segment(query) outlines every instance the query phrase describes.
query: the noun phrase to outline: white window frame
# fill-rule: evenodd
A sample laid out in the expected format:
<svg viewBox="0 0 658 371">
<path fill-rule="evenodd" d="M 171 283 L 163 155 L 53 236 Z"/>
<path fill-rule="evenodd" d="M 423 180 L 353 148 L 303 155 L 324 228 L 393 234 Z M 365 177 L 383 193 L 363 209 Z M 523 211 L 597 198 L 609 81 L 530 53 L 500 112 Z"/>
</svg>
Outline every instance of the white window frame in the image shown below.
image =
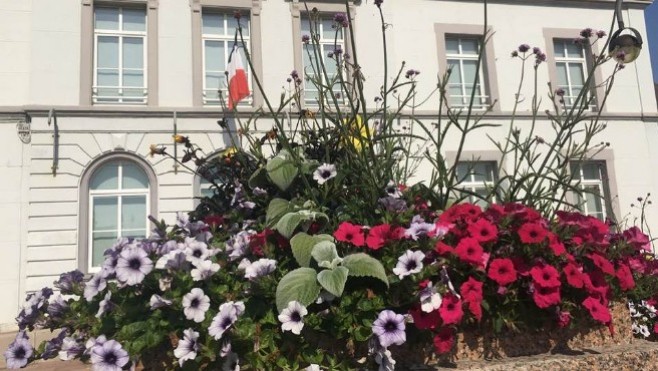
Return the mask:
<svg viewBox="0 0 658 371">
<path fill-rule="evenodd" d="M 457 96 L 449 94 L 449 105 L 454 108 L 468 108 L 471 96 L 466 91 L 468 86 L 472 85 L 472 81 L 466 81 L 464 74 L 464 61 L 478 61 L 480 49 L 480 38 L 471 36 L 450 35 L 446 35 L 446 46 L 449 39 L 457 40 L 459 50 L 459 54 L 451 53 L 446 50 L 446 62 L 450 69 L 454 64 L 452 61 L 456 60 L 459 66 L 461 84 L 452 83 L 448 83 L 448 91 L 450 91 L 450 86 L 460 86 L 461 95 Z M 482 62 L 479 66 L 478 83 L 480 88 L 481 94 L 475 96 L 473 103 L 473 109 L 482 110 L 486 109 L 489 105 L 488 87 L 485 83 L 485 79 L 483 66 L 484 62 L 484 56 Z M 476 40 L 478 50 L 476 54 L 464 54 L 462 48 L 462 40 Z M 455 104 L 452 100 L 461 98 L 461 104 Z"/>
<path fill-rule="evenodd" d="M 458 184 L 459 190 L 467 190 L 473 193 L 477 193 L 478 190 L 484 190 L 491 189 L 497 180 L 497 161 L 478 160 L 480 161 L 462 161 L 458 162 L 454 170 L 457 171 L 457 167 L 461 165 L 466 166 L 470 170 L 468 175 L 465 179 L 461 179 L 458 175 L 456 178 L 459 182 Z M 490 174 L 481 174 L 485 176 L 485 181 L 476 181 L 475 178 L 476 173 L 472 172 L 477 164 L 491 165 L 491 170 Z M 482 200 L 472 195 L 468 195 L 467 200 L 471 203 L 480 203 Z M 491 176 L 491 180 L 489 180 L 489 175 Z M 495 196 L 492 201 L 495 202 Z"/>
<path fill-rule="evenodd" d="M 589 72 L 587 54 L 588 56 L 588 49 L 583 45 L 579 45 L 582 55 L 578 57 L 571 57 L 568 52 L 567 43 L 573 43 L 573 40 L 557 38 L 553 40 L 555 67 L 557 72 L 559 64 L 564 64 L 566 69 L 567 85 L 559 85 L 559 81 L 556 80 L 557 88 L 562 88 L 565 93 L 563 97 L 561 97 L 564 101 L 565 107 L 569 108 L 573 107 L 574 100 L 579 96 L 572 91 L 576 86 L 571 83 L 571 79 L 570 66 L 575 65 L 581 65 L 583 74 L 582 79 L 584 84 L 586 81 L 586 77 Z M 592 95 L 591 90 L 585 84 L 580 88 L 587 91 L 586 92 L 585 100 L 588 100 Z M 564 57 L 558 57 L 557 50 L 557 46 L 561 46 L 563 51 Z M 593 110 L 597 107 L 593 101 L 589 108 Z"/>
<path fill-rule="evenodd" d="M 340 34 L 340 38 L 335 37 L 328 39 L 324 37 L 324 24 L 321 20 L 331 20 L 330 14 L 322 14 L 316 22 L 311 22 L 309 14 L 303 14 L 300 19 L 300 23 L 308 25 L 310 21 L 312 26 L 317 25 L 317 35 L 319 36 L 318 45 L 320 49 L 319 55 L 323 58 L 323 63 L 325 66 L 329 63 L 336 63 L 334 59 L 328 57 L 328 53 L 323 52 L 326 45 L 331 51 L 336 50 L 338 46 L 345 54 L 347 51 L 345 41 L 347 29 L 342 28 Z M 302 51 L 301 59 L 303 86 L 303 99 L 306 106 L 318 107 L 318 102 L 315 97 L 311 98 L 307 97 L 306 91 L 316 91 L 315 86 L 307 79 L 307 75 L 314 76 L 313 66 L 304 66 L 306 54 L 315 52 L 311 48 L 315 47 L 312 40 L 307 44 L 300 41 L 302 45 L 301 51 Z M 339 84 L 339 91 L 331 90 L 335 93 L 340 93 L 341 98 L 337 99 L 339 103 L 343 104 L 345 98 L 342 90 Z M 329 83 L 324 80 L 324 74 L 320 73 L 323 85 Z M 332 28 L 332 34 L 336 35 L 336 31 Z M 305 34 L 303 30 L 298 40 Z M 313 35 L 307 34 L 310 38 Z"/>
<path fill-rule="evenodd" d="M 572 174 L 574 181 L 579 189 L 583 192 L 582 196 L 577 194 L 575 195 L 575 199 L 578 204 L 578 207 L 584 215 L 596 217 L 603 221 L 605 221 L 609 214 L 608 205 L 608 199 L 610 196 L 608 191 L 610 186 L 606 184 L 608 179 L 607 175 L 606 162 L 598 160 L 575 161 L 571 162 L 570 170 L 571 172 L 576 165 L 579 172 L 578 174 Z M 600 202 L 601 206 L 601 211 L 589 211 L 587 203 L 588 197 L 596 197 L 593 193 L 585 191 L 589 187 L 597 187 L 601 196 Z M 598 169 L 598 180 L 586 179 L 585 180 L 583 168 L 586 165 L 595 165 Z"/>
<path fill-rule="evenodd" d="M 233 16 L 232 12 L 224 10 L 208 10 L 204 8 L 202 11 L 201 39 L 202 65 L 202 97 L 203 105 L 220 105 L 220 98 L 215 99 L 206 97 L 208 92 L 215 92 L 216 88 L 208 88 L 206 80 L 206 41 L 217 41 L 225 43 L 225 53 L 224 60 L 228 70 L 228 59 L 233 47 L 233 43 L 235 40 L 235 35 L 228 35 L 228 19 Z M 223 15 L 224 29 L 225 35 L 211 34 L 203 33 L 203 15 Z M 245 43 L 251 47 L 251 26 L 250 13 L 242 17 L 249 19 L 247 26 L 248 32 L 246 36 L 243 31 L 243 36 Z M 249 96 L 238 103 L 238 106 L 251 106 L 253 103 L 253 92 Z M 246 69 L 249 86 L 253 86 L 252 81 L 252 72 L 248 65 L 247 61 L 242 60 Z M 228 99 L 228 81 L 224 80 L 224 87 L 220 86 L 224 99 Z M 226 78 L 226 71 L 210 71 L 213 72 L 218 72 Z M 242 49 L 241 40 L 238 40 L 238 46 Z"/>
<path fill-rule="evenodd" d="M 129 31 L 123 30 L 123 15 L 124 7 L 103 6 L 98 8 L 114 9 L 118 9 L 119 13 L 119 30 L 96 29 L 96 9 L 94 9 L 93 22 L 94 37 L 93 54 L 93 72 L 92 103 L 104 105 L 125 104 L 145 105 L 148 100 L 148 43 L 147 33 L 149 20 L 146 9 L 144 9 L 145 22 L 144 27 L 144 31 Z M 118 59 L 119 86 L 99 86 L 97 81 L 98 77 L 98 39 L 103 36 L 110 37 L 115 37 L 119 38 Z M 143 46 L 143 86 L 139 87 L 128 87 L 122 86 L 123 76 L 123 52 L 124 38 L 141 38 Z M 98 96 L 98 90 L 103 88 L 114 89 L 119 89 L 119 96 Z M 124 90 L 141 90 L 143 95 L 140 101 L 138 96 L 134 96 L 123 97 Z M 117 99 L 113 102 L 109 99 Z"/>
<path fill-rule="evenodd" d="M 88 238 L 87 272 L 94 273 L 101 271 L 101 266 L 93 267 L 93 237 L 95 232 L 113 232 L 116 230 L 93 230 L 93 213 L 95 201 L 98 198 L 117 197 L 117 238 L 121 238 L 122 226 L 122 220 L 121 222 L 123 197 L 136 196 L 144 196 L 146 200 L 145 211 L 146 211 L 145 228 L 145 237 L 149 230 L 148 228 L 149 224 L 148 216 L 151 209 L 150 200 L 151 184 L 148 176 L 139 165 L 123 160 L 109 162 L 95 170 L 90 179 L 90 184 L 96 174 L 106 166 L 110 166 L 117 165 L 117 189 L 95 190 L 89 189 L 88 195 L 89 199 L 88 216 L 88 229 L 89 227 Z M 147 188 L 143 189 L 123 189 L 123 166 L 129 163 L 144 173 L 144 176 L 147 181 Z"/>
</svg>

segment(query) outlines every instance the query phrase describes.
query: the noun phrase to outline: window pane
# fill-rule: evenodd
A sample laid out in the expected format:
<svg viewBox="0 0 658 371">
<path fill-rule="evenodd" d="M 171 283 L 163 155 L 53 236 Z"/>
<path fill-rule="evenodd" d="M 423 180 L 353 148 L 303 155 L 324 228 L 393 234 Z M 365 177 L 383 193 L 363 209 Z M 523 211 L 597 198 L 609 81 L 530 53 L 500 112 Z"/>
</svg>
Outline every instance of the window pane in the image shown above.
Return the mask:
<svg viewBox="0 0 658 371">
<path fill-rule="evenodd" d="M 597 186 L 588 186 L 584 188 L 587 193 L 583 194 L 586 200 L 587 211 L 589 215 L 598 214 L 603 212 L 602 204 L 602 200 L 600 192 L 600 188 Z"/>
<path fill-rule="evenodd" d="M 473 60 L 464 60 L 463 63 L 464 72 L 463 70 L 464 79 L 464 83 L 468 85 L 472 85 L 475 80 L 477 68 L 477 61 Z"/>
<path fill-rule="evenodd" d="M 119 30 L 119 8 L 106 8 L 98 7 L 94 9 L 95 17 L 95 29 L 112 30 Z"/>
<path fill-rule="evenodd" d="M 566 42 L 565 40 L 564 44 L 566 44 L 567 54 L 568 58 L 582 58 L 584 57 L 583 52 L 583 48 L 581 45 L 577 45 L 573 42 L 572 41 Z"/>
<path fill-rule="evenodd" d="M 567 67 L 565 63 L 556 63 L 557 74 L 558 82 L 559 87 L 565 88 L 568 87 L 567 71 Z"/>
<path fill-rule="evenodd" d="M 232 15 L 227 18 L 227 35 L 234 38 L 236 34 L 238 24 L 236 19 Z M 243 16 L 240 21 L 242 29 L 242 34 L 243 38 L 249 37 L 249 22 L 248 17 L 245 17 L 243 13 Z M 238 40 L 240 43 L 240 37 L 238 33 Z"/>
<path fill-rule="evenodd" d="M 200 189 L 201 197 L 212 197 L 214 194 L 211 183 L 204 179 L 203 178 L 200 182 Z"/>
<path fill-rule="evenodd" d="M 224 25 L 224 14 L 215 14 L 210 13 L 210 14 L 202 14 L 203 34 L 212 34 L 223 35 L 225 34 Z"/>
<path fill-rule="evenodd" d="M 554 49 L 555 57 L 558 58 L 563 58 L 566 56 L 565 53 L 565 42 L 560 40 L 556 40 L 558 41 L 554 41 Z"/>
<path fill-rule="evenodd" d="M 312 34 L 311 29 L 310 19 L 307 17 L 303 17 L 300 22 L 301 24 L 301 31 L 302 35 L 306 34 L 310 36 Z M 312 25 L 315 26 L 315 24 Z"/>
<path fill-rule="evenodd" d="M 143 71 L 139 70 L 124 70 L 123 75 L 123 85 L 121 86 L 128 87 L 144 87 Z M 130 91 L 136 91 L 140 94 L 144 93 L 139 89 L 130 89 Z"/>
<path fill-rule="evenodd" d="M 460 84 L 462 82 L 461 79 L 461 69 L 459 61 L 460 60 L 450 59 L 447 62 L 450 69 L 451 67 L 451 73 L 449 79 L 449 83 L 456 83 Z"/>
<path fill-rule="evenodd" d="M 328 40 L 342 39 L 342 33 L 339 29 L 338 31 L 338 36 L 336 33 L 337 29 L 334 27 L 334 23 L 333 20 L 327 19 L 323 19 L 321 20 L 322 26 L 322 38 Z"/>
<path fill-rule="evenodd" d="M 117 223 L 118 199 L 116 196 L 104 197 L 94 196 L 92 200 L 93 204 L 93 210 L 92 214 L 93 219 L 92 228 L 93 231 L 114 231 L 118 228 Z"/>
<path fill-rule="evenodd" d="M 132 38 L 127 37 L 123 39 L 123 68 L 133 68 L 144 69 L 144 57 L 143 38 Z"/>
<path fill-rule="evenodd" d="M 586 163 L 582 165 L 583 173 L 583 178 L 586 180 L 602 180 L 601 177 L 599 164 L 594 162 L 595 163 Z"/>
<path fill-rule="evenodd" d="M 571 81 L 571 84 L 574 86 L 582 87 L 584 84 L 583 65 L 579 63 L 570 63 L 569 66 L 569 73 Z"/>
<path fill-rule="evenodd" d="M 146 29 L 145 22 L 146 24 L 146 15 L 145 10 L 141 9 L 131 9 L 123 8 L 123 30 L 128 31 L 145 31 Z"/>
<path fill-rule="evenodd" d="M 99 36 L 97 48 L 98 48 L 97 55 L 97 66 L 101 68 L 118 68 L 119 64 L 119 38 L 112 36 Z"/>
<path fill-rule="evenodd" d="M 477 55 L 479 50 L 478 45 L 478 40 L 476 39 L 461 39 L 462 53 L 463 54 Z"/>
<path fill-rule="evenodd" d="M 448 54 L 460 54 L 459 47 L 459 43 L 458 39 L 454 38 L 446 38 L 446 50 Z"/>
<path fill-rule="evenodd" d="M 122 198 L 121 223 L 122 227 L 122 231 L 121 235 L 124 237 L 128 236 L 127 231 L 130 230 L 139 230 L 142 234 L 146 228 L 146 195 L 141 196 L 126 196 Z M 134 232 L 132 234 L 134 237 Z"/>
<path fill-rule="evenodd" d="M 101 169 L 97 170 L 94 173 L 90 182 L 90 190 L 97 190 L 118 189 L 118 164 L 114 163 L 112 164 L 104 165 Z"/>
<path fill-rule="evenodd" d="M 101 266 L 104 260 L 104 256 L 103 255 L 104 251 L 111 247 L 116 242 L 118 237 L 116 232 L 93 232 L 91 253 L 92 255 L 92 266 L 95 267 Z"/>
<path fill-rule="evenodd" d="M 114 70 L 104 69 L 103 70 L 99 69 L 97 72 L 97 86 L 108 86 L 115 87 L 119 86 L 119 74 L 118 70 Z"/>
<path fill-rule="evenodd" d="M 120 94 L 119 93 L 119 89 L 117 88 L 99 88 L 97 91 L 96 98 L 97 96 L 97 101 L 102 102 L 117 102 Z"/>
<path fill-rule="evenodd" d="M 470 168 L 470 164 L 468 163 L 458 163 L 456 167 L 456 174 L 457 182 L 470 182 L 470 174 L 469 170 Z"/>
<path fill-rule="evenodd" d="M 123 164 L 122 175 L 123 175 L 122 184 L 122 188 L 127 189 L 145 189 L 149 186 L 148 179 L 145 173 L 136 165 L 127 163 L 129 164 Z"/>
<path fill-rule="evenodd" d="M 206 70 L 211 71 L 224 71 L 226 68 L 226 54 L 225 52 L 226 46 L 224 41 L 214 41 L 206 40 L 205 43 L 205 66 Z"/>
<path fill-rule="evenodd" d="M 472 170 L 474 177 L 474 181 L 477 182 L 493 181 L 493 166 L 488 162 L 476 162 L 472 164 L 474 169 Z"/>
<path fill-rule="evenodd" d="M 333 45 L 324 45 L 323 48 L 323 52 L 325 68 L 327 73 L 330 79 L 331 78 L 337 74 L 337 64 L 334 58 L 328 58 L 328 54 L 333 52 L 335 49 Z"/>
<path fill-rule="evenodd" d="M 224 74 L 217 72 L 207 72 L 205 76 L 206 89 L 212 89 L 217 90 L 221 88 L 225 88 L 226 87 Z M 217 93 L 215 91 L 215 97 L 218 97 Z"/>
</svg>

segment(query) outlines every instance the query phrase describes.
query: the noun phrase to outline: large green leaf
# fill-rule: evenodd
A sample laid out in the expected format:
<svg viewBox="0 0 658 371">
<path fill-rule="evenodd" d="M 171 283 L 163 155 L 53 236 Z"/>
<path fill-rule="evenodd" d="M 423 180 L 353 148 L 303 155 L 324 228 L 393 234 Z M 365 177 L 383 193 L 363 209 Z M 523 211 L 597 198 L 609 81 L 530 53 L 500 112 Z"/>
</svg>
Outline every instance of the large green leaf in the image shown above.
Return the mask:
<svg viewBox="0 0 658 371">
<path fill-rule="evenodd" d="M 300 266 L 307 267 L 310 265 L 311 253 L 314 246 L 321 241 L 333 241 L 333 237 L 326 234 L 311 236 L 306 233 L 302 232 L 294 235 L 290 241 L 292 251 L 293 255 Z"/>
<path fill-rule="evenodd" d="M 336 249 L 336 245 L 331 241 L 323 241 L 316 243 L 311 252 L 312 257 L 315 259 L 318 264 L 324 262 L 328 262 L 330 263 L 334 261 L 334 259 L 338 258 L 338 254 Z"/>
<path fill-rule="evenodd" d="M 376 278 L 384 282 L 387 286 L 389 285 L 386 273 L 384 268 L 380 261 L 364 253 L 356 253 L 344 257 L 343 259 L 342 266 L 348 268 L 350 276 L 361 277 L 367 276 Z"/>
<path fill-rule="evenodd" d="M 270 179 L 281 190 L 285 192 L 295 179 L 298 173 L 298 169 L 287 152 L 282 151 L 278 155 L 267 162 L 266 168 Z"/>
<path fill-rule="evenodd" d="M 304 221 L 308 220 L 308 217 L 300 214 L 297 212 L 291 212 L 293 213 L 288 213 L 282 216 L 276 224 L 275 228 L 280 234 L 289 239 L 291 238 L 294 232 L 299 225 Z"/>
<path fill-rule="evenodd" d="M 317 274 L 317 279 L 321 286 L 326 290 L 338 298 L 342 295 L 348 275 L 348 269 L 344 267 L 337 267 L 334 269 L 326 269 Z"/>
<path fill-rule="evenodd" d="M 279 219 L 283 215 L 290 210 L 290 202 L 286 200 L 279 198 L 275 198 L 270 201 L 266 214 L 266 225 L 271 228 Z"/>
<path fill-rule="evenodd" d="M 293 301 L 297 301 L 303 305 L 308 306 L 316 300 L 320 291 L 320 287 L 317 281 L 317 274 L 315 269 L 302 267 L 292 271 L 285 275 L 278 284 L 276 291 L 276 303 L 278 311 L 280 312 L 287 307 L 289 302 Z"/>
</svg>

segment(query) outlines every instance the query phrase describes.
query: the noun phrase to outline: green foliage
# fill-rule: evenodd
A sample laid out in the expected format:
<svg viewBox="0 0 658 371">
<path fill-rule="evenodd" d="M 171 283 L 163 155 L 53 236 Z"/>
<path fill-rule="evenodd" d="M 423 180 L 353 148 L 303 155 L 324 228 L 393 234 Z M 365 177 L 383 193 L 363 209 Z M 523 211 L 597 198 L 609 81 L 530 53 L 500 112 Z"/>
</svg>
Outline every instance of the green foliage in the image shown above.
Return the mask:
<svg viewBox="0 0 658 371">
<path fill-rule="evenodd" d="M 380 261 L 364 253 L 356 253 L 345 257 L 342 262 L 342 266 L 348 268 L 350 276 L 359 277 L 373 277 L 383 282 L 388 286 L 389 284 L 385 269 Z"/>
<path fill-rule="evenodd" d="M 296 178 L 299 172 L 298 168 L 291 155 L 287 150 L 281 150 L 278 154 L 267 162 L 266 168 L 269 179 L 282 191 L 286 191 Z"/>
<path fill-rule="evenodd" d="M 309 267 L 311 260 L 311 253 L 314 248 L 319 242 L 326 241 L 333 242 L 333 237 L 329 235 L 316 235 L 312 236 L 302 232 L 292 237 L 290 241 L 292 253 L 299 265 L 303 267 Z"/>
<path fill-rule="evenodd" d="M 327 269 L 320 271 L 317 275 L 317 279 L 321 286 L 330 293 L 335 296 L 338 297 L 342 296 L 348 276 L 349 272 L 347 268 L 340 266 L 331 269 Z"/>
<path fill-rule="evenodd" d="M 292 271 L 285 275 L 278 284 L 276 291 L 276 305 L 279 312 L 286 308 L 289 302 L 293 301 L 297 301 L 303 305 L 308 306 L 316 300 L 320 291 L 320 287 L 317 282 L 317 274 L 314 269 L 302 267 Z"/>
</svg>

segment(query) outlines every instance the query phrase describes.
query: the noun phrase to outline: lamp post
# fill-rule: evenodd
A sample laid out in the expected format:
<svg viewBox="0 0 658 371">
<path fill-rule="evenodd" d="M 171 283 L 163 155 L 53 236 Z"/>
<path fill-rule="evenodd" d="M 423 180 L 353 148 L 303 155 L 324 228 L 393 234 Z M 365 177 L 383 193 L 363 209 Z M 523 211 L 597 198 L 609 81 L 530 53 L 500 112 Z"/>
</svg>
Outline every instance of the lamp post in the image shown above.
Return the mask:
<svg viewBox="0 0 658 371">
<path fill-rule="evenodd" d="M 639 56 L 643 43 L 641 35 L 636 29 L 625 26 L 622 16 L 622 4 L 623 0 L 617 0 L 616 3 L 616 12 L 615 12 L 618 24 L 618 29 L 611 37 L 608 49 L 609 56 L 614 58 L 624 63 L 629 63 L 634 61 Z M 633 34 L 620 34 L 626 30 L 630 31 Z"/>
</svg>

